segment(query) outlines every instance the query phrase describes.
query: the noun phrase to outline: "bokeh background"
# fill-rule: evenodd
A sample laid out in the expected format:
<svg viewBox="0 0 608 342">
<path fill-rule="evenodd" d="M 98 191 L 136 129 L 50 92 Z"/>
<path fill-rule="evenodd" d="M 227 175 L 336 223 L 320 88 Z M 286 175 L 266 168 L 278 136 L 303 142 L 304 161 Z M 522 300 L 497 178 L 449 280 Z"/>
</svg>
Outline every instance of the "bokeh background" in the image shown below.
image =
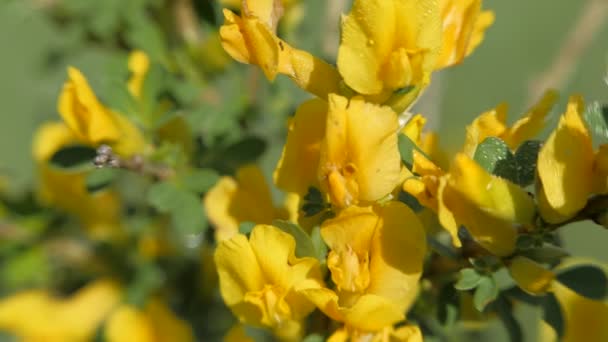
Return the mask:
<svg viewBox="0 0 608 342">
<path fill-rule="evenodd" d="M 608 68 L 608 22 L 600 17 L 588 14 L 591 1 L 581 0 L 560 1 L 548 0 L 484 0 L 484 7 L 496 12 L 496 22 L 489 30 L 483 43 L 463 64 L 435 75 L 433 87 L 416 107 L 429 117 L 431 128 L 440 131 L 443 146 L 449 151 L 456 151 L 463 142 L 464 126 L 476 116 L 501 102 L 510 104 L 509 118 L 513 122 L 534 99 L 539 90 L 537 79 L 542 75 L 564 74 L 551 85 L 561 92 L 560 104 L 552 112 L 550 126 L 554 125 L 570 93 L 582 93 L 588 102 L 597 101 L 608 103 L 608 86 L 605 79 Z M 35 182 L 35 172 L 31 158 L 31 140 L 37 126 L 46 121 L 57 119 L 56 100 L 64 80 L 66 65 L 73 65 L 83 70 L 93 85 L 102 87 L 113 67 L 125 58 L 126 50 L 87 39 L 85 34 L 72 25 L 65 26 L 50 18 L 45 9 L 53 0 L 0 0 L 0 160 L 0 173 L 10 179 L 10 191 L 20 192 Z M 269 175 L 277 160 L 285 133 L 284 119 L 306 95 L 281 78 L 270 88 L 263 77 L 258 77 L 261 98 L 273 100 L 262 104 L 262 112 L 267 108 L 268 119 L 261 118 L 252 129 L 268 139 L 270 147 L 262 159 L 263 168 Z M 337 41 L 337 17 L 327 18 L 331 13 L 337 15 L 343 6 L 348 7 L 349 1 L 305 0 L 304 16 L 296 32 L 288 39 L 297 46 L 307 49 L 332 60 Z M 574 224 L 564 229 L 563 238 L 565 244 L 575 255 L 594 258 L 608 263 L 608 233 L 586 224 Z M 499 341 L 505 337 L 499 325 L 480 333 L 483 340 Z M 103 1 L 109 3 L 98 15 L 111 17 L 114 11 L 124 10 L 121 0 Z M 533 322 L 536 312 L 523 306 L 519 316 L 522 322 Z M 573 60 L 556 69 L 551 68 L 563 56 L 564 52 L 574 54 Z M 535 341 L 536 323 L 526 323 L 525 327 L 528 340 Z M 568 45 L 569 37 L 578 29 L 581 33 Z M 76 0 L 84 3 L 95 0 Z M 272 91 L 273 97 L 265 96 Z"/>
</svg>

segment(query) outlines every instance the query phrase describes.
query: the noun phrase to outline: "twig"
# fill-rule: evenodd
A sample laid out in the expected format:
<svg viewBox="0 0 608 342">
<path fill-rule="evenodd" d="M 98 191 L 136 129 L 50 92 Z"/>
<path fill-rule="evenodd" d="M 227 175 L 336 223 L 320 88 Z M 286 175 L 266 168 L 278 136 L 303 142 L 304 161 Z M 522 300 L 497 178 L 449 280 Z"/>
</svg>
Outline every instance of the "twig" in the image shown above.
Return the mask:
<svg viewBox="0 0 608 342">
<path fill-rule="evenodd" d="M 551 88 L 560 89 L 564 87 L 572 74 L 576 69 L 577 64 L 581 57 L 590 45 L 594 37 L 602 27 L 608 15 L 608 1 L 604 0 L 588 0 L 574 25 L 566 37 L 553 62 L 548 68 L 530 82 L 529 89 L 529 98 L 528 103 L 531 103 L 539 98 L 545 90 Z"/>
</svg>

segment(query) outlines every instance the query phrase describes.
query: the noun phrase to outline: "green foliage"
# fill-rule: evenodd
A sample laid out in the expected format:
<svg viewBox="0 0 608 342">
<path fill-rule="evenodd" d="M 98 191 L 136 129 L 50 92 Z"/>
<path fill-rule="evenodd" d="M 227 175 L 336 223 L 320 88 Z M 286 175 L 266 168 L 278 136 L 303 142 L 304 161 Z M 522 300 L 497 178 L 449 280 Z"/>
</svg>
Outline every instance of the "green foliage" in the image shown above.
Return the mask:
<svg viewBox="0 0 608 342">
<path fill-rule="evenodd" d="M 595 300 L 604 300 L 608 294 L 608 277 L 602 268 L 592 265 L 579 265 L 562 271 L 557 274 L 557 280 L 574 291 L 575 292 L 584 297 Z"/>
<path fill-rule="evenodd" d="M 281 220 L 274 220 L 272 224 L 273 226 L 277 227 L 294 238 L 296 244 L 295 249 L 295 255 L 300 258 L 305 257 L 317 257 L 318 254 L 313 243 L 311 237 L 298 225 L 287 221 Z"/>
<path fill-rule="evenodd" d="M 117 169 L 111 168 L 98 168 L 91 171 L 87 176 L 85 181 L 87 192 L 93 193 L 104 189 L 111 185 L 119 176 L 121 172 Z"/>
<path fill-rule="evenodd" d="M 72 171 L 80 171 L 90 169 L 93 167 L 93 161 L 97 153 L 95 149 L 91 147 L 82 145 L 71 145 L 60 149 L 54 153 L 50 160 L 50 164 L 55 167 L 60 169 Z"/>
<path fill-rule="evenodd" d="M 479 282 L 476 287 L 473 298 L 473 302 L 476 309 L 481 312 L 485 309 L 487 305 L 494 301 L 497 297 L 499 293 L 497 284 L 493 277 L 489 276 L 482 276 Z"/>
<path fill-rule="evenodd" d="M 458 282 L 453 286 L 459 290 L 470 290 L 476 288 L 481 282 L 484 277 L 475 270 L 476 269 L 470 268 L 465 268 L 460 271 L 460 276 Z"/>
<path fill-rule="evenodd" d="M 593 135 L 595 145 L 603 144 L 608 142 L 608 106 L 603 106 L 598 102 L 594 102 L 588 105 L 584 113 L 584 117 L 586 121 L 589 128 Z"/>
<path fill-rule="evenodd" d="M 173 224 L 175 228 L 179 233 L 184 235 L 191 234 L 202 234 L 206 229 L 206 218 L 201 208 L 202 204 L 199 195 L 187 190 L 182 189 L 171 182 L 161 182 L 151 186 L 147 196 L 148 203 L 158 211 L 170 215 Z"/>
<path fill-rule="evenodd" d="M 515 153 L 512 153 L 509 147 L 500 138 L 494 137 L 489 137 L 477 146 L 474 156 L 474 160 L 487 171 L 495 175 L 511 181 L 523 187 L 530 185 L 534 182 L 535 178 L 537 156 L 541 147 L 541 143 L 537 141 L 526 141 L 519 146 Z"/>
<path fill-rule="evenodd" d="M 554 329 L 558 338 L 562 338 L 564 336 L 565 328 L 566 323 L 564 319 L 564 315 L 561 307 L 557 299 L 554 294 L 550 293 L 544 297 L 542 302 L 543 316 L 543 320 Z"/>
</svg>

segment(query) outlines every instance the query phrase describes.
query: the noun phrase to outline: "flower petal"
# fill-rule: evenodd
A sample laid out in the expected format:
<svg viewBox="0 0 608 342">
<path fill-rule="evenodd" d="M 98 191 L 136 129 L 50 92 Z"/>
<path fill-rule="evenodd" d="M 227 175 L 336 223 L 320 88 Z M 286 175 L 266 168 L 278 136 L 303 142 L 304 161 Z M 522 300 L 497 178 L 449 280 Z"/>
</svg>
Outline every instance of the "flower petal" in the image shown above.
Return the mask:
<svg viewBox="0 0 608 342">
<path fill-rule="evenodd" d="M 290 121 L 286 144 L 283 149 L 282 155 L 274 172 L 274 183 L 280 188 L 288 192 L 293 192 L 302 196 L 306 194 L 310 186 L 318 187 L 317 171 L 319 166 L 320 148 L 322 140 L 325 135 L 325 124 L 327 120 L 327 103 L 319 99 L 314 99 L 305 102 L 299 107 L 293 119 Z"/>
<path fill-rule="evenodd" d="M 590 134 L 586 126 L 583 116 L 583 101 L 581 97 L 575 96 L 570 98 L 566 112 L 561 118 L 557 128 L 548 139 L 539 153 L 537 170 L 542 186 L 542 192 L 545 196 L 539 203 L 540 212 L 544 219 L 552 223 L 556 223 L 571 217 L 586 205 L 587 199 L 593 188 L 593 168 L 594 154 Z"/>
</svg>

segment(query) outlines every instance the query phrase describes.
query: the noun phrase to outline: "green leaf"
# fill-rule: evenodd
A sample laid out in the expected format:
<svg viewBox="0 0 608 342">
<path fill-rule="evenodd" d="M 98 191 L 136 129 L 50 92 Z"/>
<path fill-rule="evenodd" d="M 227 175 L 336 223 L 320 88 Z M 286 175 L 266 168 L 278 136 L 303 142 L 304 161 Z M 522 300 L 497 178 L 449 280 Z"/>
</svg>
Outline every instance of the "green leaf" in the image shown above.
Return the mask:
<svg viewBox="0 0 608 342">
<path fill-rule="evenodd" d="M 602 107 L 599 102 L 595 102 L 585 108 L 584 117 L 593 135 L 594 142 L 598 144 L 602 144 L 608 142 L 608 106 Z"/>
<path fill-rule="evenodd" d="M 212 186 L 216 184 L 219 178 L 219 174 L 215 170 L 207 168 L 202 169 L 196 169 L 190 172 L 183 177 L 181 181 L 186 188 L 196 193 L 203 193 L 209 190 Z"/>
<path fill-rule="evenodd" d="M 501 295 L 497 300 L 495 306 L 497 313 L 504 325 L 509 336 L 511 342 L 523 342 L 523 334 L 521 326 L 515 317 L 513 312 L 513 308 L 510 302 L 505 297 Z"/>
<path fill-rule="evenodd" d="M 495 300 L 498 295 L 498 288 L 495 281 L 492 277 L 488 276 L 483 276 L 479 282 L 477 286 L 474 294 L 473 301 L 475 307 L 478 311 L 482 312 L 488 304 Z"/>
<path fill-rule="evenodd" d="M 200 196 L 189 191 L 178 188 L 175 184 L 168 182 L 161 182 L 153 185 L 149 190 L 147 196 L 148 203 L 160 212 L 168 214 L 171 216 L 173 226 L 180 234 L 196 234 L 203 233 L 206 228 L 206 217 L 201 202 Z"/>
<path fill-rule="evenodd" d="M 516 183 L 523 187 L 525 187 L 534 183 L 536 174 L 536 169 L 538 154 L 542 146 L 542 142 L 533 140 L 528 140 L 521 144 L 518 148 L 514 156 L 514 160 L 517 168 L 517 179 Z"/>
<path fill-rule="evenodd" d="M 241 222 L 239 225 L 239 233 L 246 235 L 249 235 L 253 229 L 256 225 L 254 222 L 248 221 L 244 221 L 246 222 Z"/>
<path fill-rule="evenodd" d="M 315 250 L 317 258 L 323 263 L 326 261 L 326 257 L 328 252 L 328 247 L 323 240 L 321 235 L 319 226 L 315 226 L 311 232 L 311 241 Z"/>
<path fill-rule="evenodd" d="M 322 335 L 318 334 L 310 334 L 303 339 L 302 342 L 321 342 L 325 341 L 325 339 Z"/>
<path fill-rule="evenodd" d="M 518 249 L 523 250 L 527 250 L 533 248 L 537 242 L 537 238 L 531 235 L 526 234 L 522 234 L 517 237 L 516 245 Z"/>
<path fill-rule="evenodd" d="M 501 177 L 511 181 L 517 183 L 518 177 L 514 157 L 510 149 L 505 142 L 498 138 L 494 137 L 488 137 L 477 146 L 474 156 L 474 160 L 483 168 L 490 173 L 499 177 Z"/>
<path fill-rule="evenodd" d="M 437 302 L 437 318 L 440 323 L 445 326 L 449 326 L 453 324 L 457 317 L 458 312 L 457 309 L 459 306 L 460 297 L 453 284 L 452 283 L 448 283 L 440 288 L 438 297 Z"/>
<path fill-rule="evenodd" d="M 477 287 L 482 280 L 483 276 L 478 273 L 475 269 L 471 268 L 466 268 L 461 270 L 459 276 L 459 280 L 455 283 L 454 287 L 459 290 L 469 290 Z"/>
<path fill-rule="evenodd" d="M 543 297 L 543 302 L 542 306 L 543 310 L 543 320 L 549 325 L 553 328 L 557 335 L 559 340 L 564 337 L 565 327 L 565 322 L 563 312 L 561 307 L 557 299 L 553 293 L 550 293 Z"/>
<path fill-rule="evenodd" d="M 50 160 L 51 165 L 57 168 L 73 171 L 80 171 L 90 169 L 94 167 L 94 159 L 97 154 L 96 150 L 92 147 L 80 145 L 70 145 L 62 148 L 53 154 Z"/>
<path fill-rule="evenodd" d="M 298 225 L 284 220 L 274 220 L 272 225 L 291 235 L 294 239 L 296 243 L 295 255 L 299 258 L 306 257 L 317 257 L 316 250 L 310 236 Z"/>
<path fill-rule="evenodd" d="M 413 163 L 413 153 L 414 149 L 419 150 L 415 143 L 405 134 L 398 134 L 398 146 L 401 157 L 401 159 L 406 166 L 411 170 Z"/>
<path fill-rule="evenodd" d="M 527 257 L 535 261 L 542 263 L 552 263 L 559 262 L 563 258 L 570 255 L 565 249 L 560 247 L 553 245 L 546 244 L 540 247 L 522 251 L 520 255 Z"/>
<path fill-rule="evenodd" d="M 131 304 L 141 308 L 145 306 L 148 298 L 154 291 L 162 286 L 165 281 L 165 274 L 162 268 L 155 264 L 151 263 L 147 263 L 138 267 L 135 273 L 134 278 L 130 283 L 130 285 L 127 289 L 126 296 L 126 301 Z"/>
<path fill-rule="evenodd" d="M 111 185 L 116 179 L 120 172 L 118 169 L 110 168 L 106 167 L 104 168 L 98 168 L 91 171 L 87 176 L 85 181 L 86 185 L 86 188 L 89 193 L 93 193 L 104 189 Z"/>
<path fill-rule="evenodd" d="M 584 297 L 594 300 L 604 300 L 608 294 L 608 278 L 602 268 L 592 265 L 581 265 L 566 269 L 557 275 L 557 280 L 575 292 Z"/>
</svg>

